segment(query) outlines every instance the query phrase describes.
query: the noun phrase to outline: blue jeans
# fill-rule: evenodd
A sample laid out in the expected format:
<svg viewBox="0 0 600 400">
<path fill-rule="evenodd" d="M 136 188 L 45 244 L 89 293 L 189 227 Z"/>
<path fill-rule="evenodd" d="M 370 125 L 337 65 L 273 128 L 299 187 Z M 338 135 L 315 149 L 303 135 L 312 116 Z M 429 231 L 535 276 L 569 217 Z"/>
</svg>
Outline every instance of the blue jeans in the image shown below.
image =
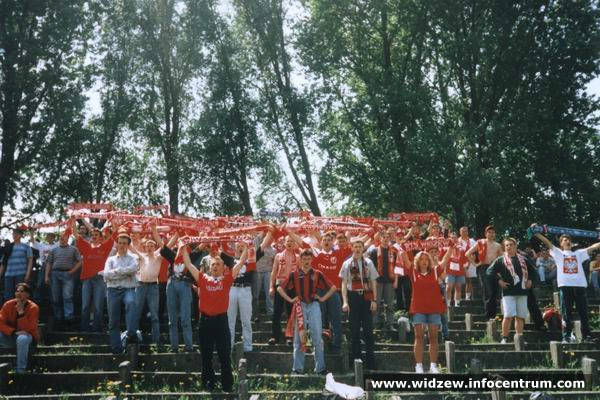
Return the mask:
<svg viewBox="0 0 600 400">
<path fill-rule="evenodd" d="M 338 351 L 341 349 L 342 337 L 342 326 L 341 322 L 342 308 L 339 292 L 335 292 L 326 302 L 320 303 L 321 313 L 323 321 L 323 326 L 327 327 L 327 322 L 331 324 L 333 337 L 332 340 L 333 342 L 332 347 L 334 351 Z M 318 294 L 322 296 L 326 294 L 327 290 L 321 289 Z"/>
<path fill-rule="evenodd" d="M 5 275 L 4 280 L 4 300 L 5 302 L 14 298 L 15 296 L 16 285 L 20 283 L 24 282 L 25 275 L 9 276 Z"/>
<path fill-rule="evenodd" d="M 596 270 L 591 272 L 591 284 L 594 288 L 599 289 L 600 289 L 599 281 L 599 277 L 600 271 Z"/>
<path fill-rule="evenodd" d="M 33 294 L 33 299 L 36 304 L 41 304 L 43 300 L 43 293 L 47 288 L 45 281 L 45 264 L 42 264 L 39 268 L 37 273 L 36 280 L 35 290 Z"/>
<path fill-rule="evenodd" d="M 147 302 L 150 313 L 152 336 L 152 343 L 159 344 L 160 338 L 160 325 L 158 313 L 159 313 L 159 284 L 147 285 L 140 283 L 138 287 L 135 289 L 136 301 L 136 330 L 138 329 L 145 303 Z"/>
<path fill-rule="evenodd" d="M 315 372 L 319 373 L 325 370 L 324 349 L 322 337 L 322 324 L 320 303 L 317 300 L 310 303 L 301 303 L 305 326 L 308 325 L 308 329 L 310 333 L 314 349 L 315 361 Z M 294 328 L 293 357 L 293 370 L 299 372 L 303 372 L 304 368 L 304 364 L 305 354 L 302 350 L 300 340 L 297 324 L 296 323 Z"/>
<path fill-rule="evenodd" d="M 192 294 L 191 283 L 172 278 L 167 281 L 166 291 L 170 342 L 172 351 L 177 352 L 179 344 L 178 321 L 181 326 L 185 346 L 185 350 L 189 352 L 193 350 L 191 315 L 191 310 Z"/>
<path fill-rule="evenodd" d="M 107 298 L 109 322 L 109 335 L 111 351 L 116 354 L 123 353 L 123 347 L 121 342 L 119 326 L 120 325 L 121 303 L 123 302 L 125 306 L 125 318 L 128 337 L 135 337 L 136 331 L 136 318 L 135 295 L 135 288 L 107 288 Z"/>
<path fill-rule="evenodd" d="M 94 317 L 91 330 L 96 332 L 101 331 L 102 327 L 106 293 L 106 287 L 102 276 L 97 275 L 82 281 L 82 305 L 81 328 L 82 331 L 90 331 L 90 319 L 91 303 L 94 307 Z"/>
<path fill-rule="evenodd" d="M 0 333 L 0 347 L 9 348 L 16 348 L 17 352 L 17 360 L 16 373 L 24 373 L 27 368 L 27 364 L 29 351 L 30 346 L 33 340 L 32 336 L 28 333 L 16 336 L 14 335 L 10 336 Z"/>
<path fill-rule="evenodd" d="M 229 303 L 227 312 L 229 329 L 231 338 L 231 348 L 233 348 L 235 333 L 235 327 L 239 310 L 242 332 L 243 349 L 246 353 L 252 351 L 252 326 L 251 322 L 252 308 L 252 296 L 251 287 L 231 287 L 229 294 Z"/>
<path fill-rule="evenodd" d="M 541 283 L 544 283 L 546 280 L 545 267 L 541 266 L 539 266 L 537 271 L 538 273 L 539 279 Z"/>
<path fill-rule="evenodd" d="M 74 317 L 74 305 L 73 300 L 74 282 L 74 276 L 65 271 L 52 270 L 50 278 L 53 311 L 55 320 L 72 320 Z"/>
<path fill-rule="evenodd" d="M 253 276 L 252 288 L 254 300 L 256 305 L 256 312 L 258 312 L 258 302 L 260 291 L 263 290 L 264 294 L 267 315 L 272 315 L 273 311 L 273 300 L 269 294 L 270 284 L 270 280 L 271 270 L 266 272 L 256 272 Z"/>
</svg>

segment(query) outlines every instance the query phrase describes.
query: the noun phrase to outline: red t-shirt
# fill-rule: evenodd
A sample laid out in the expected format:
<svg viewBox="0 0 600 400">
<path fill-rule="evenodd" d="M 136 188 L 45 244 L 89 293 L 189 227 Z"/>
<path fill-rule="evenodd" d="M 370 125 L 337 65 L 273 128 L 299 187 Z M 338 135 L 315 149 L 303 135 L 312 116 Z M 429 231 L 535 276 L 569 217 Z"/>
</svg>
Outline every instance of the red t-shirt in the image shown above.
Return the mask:
<svg viewBox="0 0 600 400">
<path fill-rule="evenodd" d="M 106 261 L 113 247 L 113 239 L 111 238 L 104 242 L 99 247 L 94 247 L 87 241 L 81 237 L 77 237 L 76 245 L 80 252 L 83 258 L 80 279 L 83 280 L 91 278 L 104 269 Z"/>
<path fill-rule="evenodd" d="M 442 268 L 438 266 L 435 271 L 431 271 L 424 275 L 414 269 L 411 270 L 409 275 L 412 283 L 412 293 L 410 309 L 410 314 L 429 314 L 444 313 L 446 310 L 439 284 L 437 279 L 442 272 Z"/>
<path fill-rule="evenodd" d="M 338 250 L 334 250 L 329 253 L 325 253 L 324 251 L 319 251 L 317 256 L 313 257 L 311 265 L 316 270 L 322 273 L 325 277 L 331 284 L 336 286 L 337 290 L 341 288 L 342 279 L 338 276 L 342 265 L 343 260 L 339 260 L 340 256 L 340 252 Z"/>
<path fill-rule="evenodd" d="M 465 252 L 461 249 L 455 248 L 452 254 L 446 271 L 448 275 L 459 276 L 465 276 L 465 266 L 467 266 L 467 260 L 465 256 Z M 446 251 L 452 251 L 451 249 Z"/>
<path fill-rule="evenodd" d="M 224 276 L 216 279 L 207 274 L 200 272 L 197 283 L 198 291 L 200 313 L 210 316 L 214 316 L 225 313 L 227 312 L 229 301 L 229 292 L 233 282 L 233 278 L 230 271 L 226 270 Z"/>
</svg>

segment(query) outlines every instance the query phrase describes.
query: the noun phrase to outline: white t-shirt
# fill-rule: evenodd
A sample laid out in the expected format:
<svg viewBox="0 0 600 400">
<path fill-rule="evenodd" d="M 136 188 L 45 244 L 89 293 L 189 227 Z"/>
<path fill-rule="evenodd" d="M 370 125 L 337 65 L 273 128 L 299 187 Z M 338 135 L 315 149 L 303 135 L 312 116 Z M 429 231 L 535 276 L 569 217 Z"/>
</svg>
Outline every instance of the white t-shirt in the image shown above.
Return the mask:
<svg viewBox="0 0 600 400">
<path fill-rule="evenodd" d="M 582 263 L 589 259 L 589 255 L 585 249 L 581 249 L 574 252 L 572 251 L 562 250 L 554 246 L 550 249 L 549 253 L 555 261 L 557 268 L 557 279 L 558 287 L 568 286 L 569 287 L 587 287 L 587 282 L 583 268 Z"/>
<path fill-rule="evenodd" d="M 58 242 L 51 245 L 46 243 L 33 242 L 32 247 L 38 250 L 40 254 L 39 261 L 40 259 L 40 264 L 44 265 L 47 259 L 47 258 L 50 253 L 54 248 L 58 247 Z"/>
</svg>

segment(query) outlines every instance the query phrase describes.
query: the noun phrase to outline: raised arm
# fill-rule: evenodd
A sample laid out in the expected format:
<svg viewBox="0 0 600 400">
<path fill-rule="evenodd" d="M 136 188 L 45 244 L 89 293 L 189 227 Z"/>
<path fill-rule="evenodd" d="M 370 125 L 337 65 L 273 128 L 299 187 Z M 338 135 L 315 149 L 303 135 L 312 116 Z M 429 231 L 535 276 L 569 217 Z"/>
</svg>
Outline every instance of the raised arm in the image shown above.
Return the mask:
<svg viewBox="0 0 600 400">
<path fill-rule="evenodd" d="M 451 258 L 452 252 L 453 252 L 455 248 L 454 243 L 453 244 L 452 242 L 451 247 L 449 247 L 441 261 L 441 265 L 444 272 L 444 275 L 449 263 Z"/>
<path fill-rule="evenodd" d="M 164 242 L 162 238 L 160 236 L 158 232 L 157 227 L 155 223 L 153 223 L 151 224 L 152 232 L 152 236 L 158 247 L 161 248 L 164 246 Z"/>
<path fill-rule="evenodd" d="M 73 218 L 71 221 L 71 228 L 73 236 L 76 242 L 78 240 L 80 236 L 76 225 L 76 220 Z"/>
<path fill-rule="evenodd" d="M 82 222 L 86 227 L 89 233 L 92 229 L 94 229 L 94 226 L 84 218 L 81 219 Z"/>
<path fill-rule="evenodd" d="M 598 242 L 594 244 L 585 249 L 587 252 L 587 253 L 591 255 L 594 252 L 599 249 L 600 249 L 600 242 Z"/>
<path fill-rule="evenodd" d="M 304 241 L 296 234 L 293 232 L 289 231 L 287 232 L 290 238 L 300 247 L 302 247 L 304 243 Z"/>
<path fill-rule="evenodd" d="M 174 246 L 177 241 L 179 237 L 179 233 L 177 232 L 175 232 L 169 239 L 168 244 L 167 242 L 166 247 L 171 248 Z"/>
<path fill-rule="evenodd" d="M 550 240 L 546 238 L 543 234 L 539 233 L 536 233 L 534 236 L 544 243 L 544 244 L 549 250 L 555 247 Z M 537 226 L 535 223 L 531 225 L 531 228 L 533 228 Z"/>
<path fill-rule="evenodd" d="M 404 268 L 411 269 L 412 267 L 411 263 L 406 251 L 401 251 L 400 254 L 401 252 L 402 267 Z"/>
<path fill-rule="evenodd" d="M 245 264 L 247 260 L 247 245 L 243 242 L 244 248 L 244 249 L 239 260 L 232 269 L 231 273 L 233 278 L 235 279 L 243 265 L 245 265 Z"/>
<path fill-rule="evenodd" d="M 403 238 L 403 240 L 404 242 L 409 240 L 412 236 L 413 237 L 415 229 L 416 229 L 416 223 L 413 223 L 413 224 L 408 232 Z"/>
<path fill-rule="evenodd" d="M 190 273 L 193 277 L 195 281 L 198 281 L 200 274 L 200 272 L 197 267 L 194 266 L 191 261 L 189 256 L 189 252 L 187 247 L 188 246 L 180 242 L 180 252 L 183 258 L 184 263 L 185 267 Z"/>
<path fill-rule="evenodd" d="M 263 239 L 259 248 L 263 251 L 269 246 L 270 246 L 273 240 L 273 233 L 275 229 L 275 227 L 271 225 L 269 225 L 269 229 L 267 233 Z"/>
</svg>

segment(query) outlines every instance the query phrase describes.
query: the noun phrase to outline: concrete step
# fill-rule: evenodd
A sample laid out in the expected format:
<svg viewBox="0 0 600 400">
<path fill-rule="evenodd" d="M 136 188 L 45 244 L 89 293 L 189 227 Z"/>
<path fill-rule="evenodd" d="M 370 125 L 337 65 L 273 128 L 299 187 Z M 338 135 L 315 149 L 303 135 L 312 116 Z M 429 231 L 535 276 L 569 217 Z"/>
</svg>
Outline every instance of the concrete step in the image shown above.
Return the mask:
<svg viewBox="0 0 600 400">
<path fill-rule="evenodd" d="M 521 368 L 533 367 L 546 368 L 551 368 L 550 352 L 543 350 L 521 351 L 510 350 L 498 351 L 487 351 L 455 350 L 455 364 L 459 371 L 465 372 L 473 359 L 479 359 L 483 368 L 508 369 L 516 367 Z"/>
</svg>

